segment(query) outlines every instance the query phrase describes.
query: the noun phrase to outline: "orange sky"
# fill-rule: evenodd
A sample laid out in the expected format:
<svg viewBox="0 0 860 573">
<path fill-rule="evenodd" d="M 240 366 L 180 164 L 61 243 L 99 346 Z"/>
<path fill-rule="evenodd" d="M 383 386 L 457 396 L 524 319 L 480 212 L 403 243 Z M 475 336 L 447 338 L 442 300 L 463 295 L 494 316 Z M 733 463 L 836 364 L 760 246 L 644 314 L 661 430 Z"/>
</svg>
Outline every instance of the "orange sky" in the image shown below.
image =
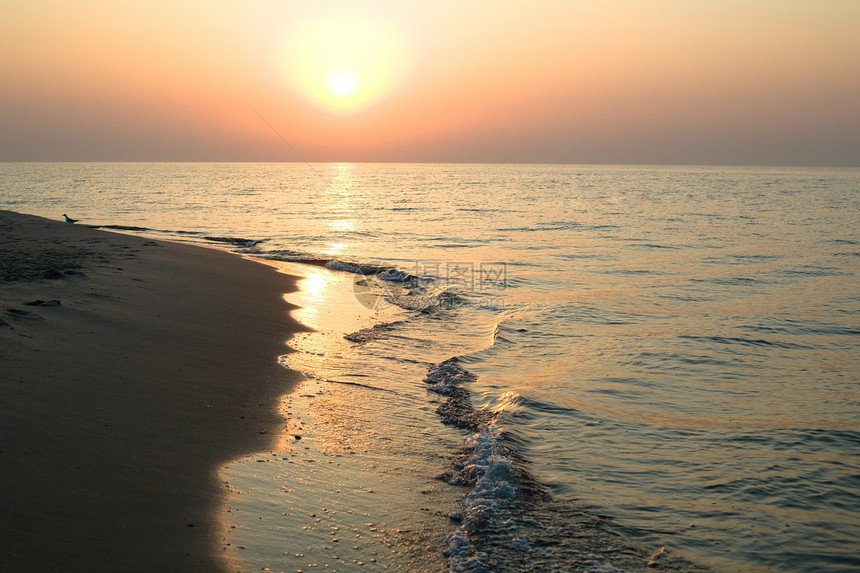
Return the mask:
<svg viewBox="0 0 860 573">
<path fill-rule="evenodd" d="M 0 160 L 295 161 L 301 158 L 266 125 L 261 115 L 308 161 L 401 161 L 807 165 L 860 166 L 860 2 L 854 0 L 583 0 L 516 2 L 464 1 L 410 2 L 200 1 L 4 0 L 0 30 Z"/>
</svg>

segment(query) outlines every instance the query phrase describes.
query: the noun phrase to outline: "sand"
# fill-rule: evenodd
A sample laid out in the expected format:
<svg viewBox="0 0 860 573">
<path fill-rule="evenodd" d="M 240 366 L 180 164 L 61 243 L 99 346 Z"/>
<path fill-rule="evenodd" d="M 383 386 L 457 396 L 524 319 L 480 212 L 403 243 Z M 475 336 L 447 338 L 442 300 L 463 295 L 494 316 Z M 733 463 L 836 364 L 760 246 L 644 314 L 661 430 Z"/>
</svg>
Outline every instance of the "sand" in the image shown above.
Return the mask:
<svg viewBox="0 0 860 573">
<path fill-rule="evenodd" d="M 295 289 L 295 279 L 256 262 L 213 249 L 155 241 L 0 210 L 0 550 L 0 571 L 160 571 L 226 571 L 225 532 L 221 517 L 228 489 L 215 473 L 227 460 L 272 447 L 285 427 L 278 409 L 279 397 L 290 390 L 298 375 L 279 365 L 276 357 L 287 352 L 287 338 L 301 328 L 291 317 L 282 293 Z"/>
</svg>

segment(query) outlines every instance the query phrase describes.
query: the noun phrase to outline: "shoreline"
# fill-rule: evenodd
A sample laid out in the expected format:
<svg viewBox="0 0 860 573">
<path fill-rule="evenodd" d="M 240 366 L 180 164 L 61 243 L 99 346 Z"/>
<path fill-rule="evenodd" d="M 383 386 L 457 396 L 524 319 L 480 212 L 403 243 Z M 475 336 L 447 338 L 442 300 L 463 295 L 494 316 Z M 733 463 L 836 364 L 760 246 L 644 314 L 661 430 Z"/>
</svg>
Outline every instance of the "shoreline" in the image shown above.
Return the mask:
<svg viewBox="0 0 860 573">
<path fill-rule="evenodd" d="M 272 447 L 284 430 L 279 398 L 293 389 L 301 376 L 278 364 L 278 356 L 291 352 L 285 341 L 305 328 L 292 318 L 283 294 L 296 290 L 296 279 L 263 264 L 215 249 L 119 234 L 0 210 L 0 464 L 0 487 L 4 493 L 0 514 L 4 534 L 0 546 L 0 565 L 11 570 L 114 571 L 227 571 L 228 562 L 223 555 L 226 532 L 221 512 L 229 493 L 217 473 L 230 460 Z"/>
<path fill-rule="evenodd" d="M 235 461 L 224 468 L 223 476 L 234 492 L 225 515 L 230 520 L 228 556 L 233 557 L 234 571 L 312 571 L 316 567 L 346 572 L 381 570 L 439 573 L 449 570 L 444 551 L 451 524 L 450 512 L 456 510 L 462 491 L 436 477 L 447 466 L 447 452 L 455 452 L 464 439 L 459 430 L 440 425 L 434 410 L 424 407 L 424 396 L 380 378 L 380 372 L 372 367 L 374 350 L 345 336 L 377 325 L 404 320 L 406 311 L 395 307 L 385 311 L 364 304 L 353 292 L 354 275 L 322 267 L 304 267 L 298 263 L 268 261 L 285 273 L 302 275 L 298 290 L 285 297 L 298 307 L 293 316 L 312 331 L 297 334 L 290 344 L 297 351 L 281 358 L 286 367 L 305 373 L 296 390 L 283 398 L 282 411 L 291 429 L 280 447 Z M 444 440 L 451 444 L 443 457 L 419 455 L 432 434 L 434 443 Z M 407 425 L 384 418 L 406 414 Z"/>
</svg>

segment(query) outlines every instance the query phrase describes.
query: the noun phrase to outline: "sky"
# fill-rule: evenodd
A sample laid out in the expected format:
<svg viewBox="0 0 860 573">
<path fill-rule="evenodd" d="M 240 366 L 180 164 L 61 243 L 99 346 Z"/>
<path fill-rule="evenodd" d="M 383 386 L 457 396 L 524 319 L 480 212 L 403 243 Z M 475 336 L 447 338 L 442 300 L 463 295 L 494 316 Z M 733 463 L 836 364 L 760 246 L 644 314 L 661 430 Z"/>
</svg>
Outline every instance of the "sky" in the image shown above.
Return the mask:
<svg viewBox="0 0 860 573">
<path fill-rule="evenodd" d="M 860 0 L 496 0 L 232 1 L 0 0 L 0 161 L 269 161 L 446 162 L 755 165 L 860 167 Z"/>
</svg>

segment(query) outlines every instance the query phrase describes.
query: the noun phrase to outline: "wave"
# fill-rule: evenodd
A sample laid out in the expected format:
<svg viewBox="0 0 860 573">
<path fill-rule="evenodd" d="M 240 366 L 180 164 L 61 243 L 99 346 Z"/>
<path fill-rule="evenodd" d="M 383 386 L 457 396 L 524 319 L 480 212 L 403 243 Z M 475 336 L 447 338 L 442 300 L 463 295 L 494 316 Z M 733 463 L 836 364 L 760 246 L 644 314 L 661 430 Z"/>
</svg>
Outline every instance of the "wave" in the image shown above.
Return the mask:
<svg viewBox="0 0 860 573">
<path fill-rule="evenodd" d="M 637 248 L 663 249 L 668 249 L 677 250 L 679 247 L 672 245 L 667 245 L 652 243 L 645 243 L 633 242 L 627 244 L 628 247 Z"/>
<path fill-rule="evenodd" d="M 365 343 L 373 340 L 377 340 L 386 337 L 389 332 L 399 325 L 404 324 L 405 320 L 384 323 L 380 323 L 368 328 L 363 328 L 358 331 L 344 335 L 344 339 L 357 343 Z"/>
<path fill-rule="evenodd" d="M 752 339 L 737 337 L 707 336 L 683 335 L 679 335 L 678 338 L 699 341 L 712 342 L 729 345 L 734 344 L 738 344 L 746 346 L 774 347 L 778 348 L 795 349 L 808 349 L 812 348 L 811 346 L 785 342 L 777 341 L 773 341 L 762 339 Z"/>
<path fill-rule="evenodd" d="M 504 506 L 518 496 L 518 477 L 513 468 L 513 455 L 503 444 L 504 436 L 488 411 L 475 411 L 467 390 L 460 385 L 476 380 L 475 375 L 461 367 L 458 359 L 455 357 L 430 367 L 425 378 L 428 390 L 448 398 L 436 409 L 444 423 L 471 430 L 473 434 L 466 439 L 464 449 L 453 469 L 439 476 L 452 485 L 470 486 L 471 490 L 461 500 L 461 510 L 450 515 L 451 519 L 459 523 L 458 528 L 447 537 L 445 555 L 452 572 L 493 570 L 494 561 L 491 555 L 478 549 L 474 539 L 484 528 L 505 521 Z"/>
<path fill-rule="evenodd" d="M 234 237 L 204 236 L 203 239 L 207 241 L 220 243 L 224 243 L 248 248 L 253 247 L 265 241 L 262 239 L 250 239 Z"/>
<path fill-rule="evenodd" d="M 122 225 L 84 225 L 94 229 L 108 229 L 119 230 L 134 231 L 143 232 L 148 231 L 152 231 L 154 230 L 145 227 Z"/>
<path fill-rule="evenodd" d="M 132 225 L 110 224 L 95 224 L 86 226 L 96 229 L 104 229 L 145 233 L 152 233 L 169 236 L 194 237 L 199 240 L 228 245 L 241 249 L 251 249 L 264 242 L 267 239 L 252 239 L 240 237 L 207 235 L 203 232 L 198 231 L 176 230 L 166 230 Z"/>
<path fill-rule="evenodd" d="M 415 311 L 426 314 L 432 314 L 456 309 L 467 304 L 466 299 L 458 294 L 452 289 L 447 288 L 431 291 L 419 288 L 406 291 L 389 291 L 384 298 L 387 302 L 406 310 Z"/>
<path fill-rule="evenodd" d="M 164 230 L 137 226 L 119 225 L 91 225 L 95 227 L 178 237 L 189 237 L 191 241 L 216 243 L 232 248 L 236 253 L 261 259 L 318 266 L 337 272 L 343 272 L 355 275 L 354 288 L 356 295 L 365 306 L 376 309 L 382 305 L 395 306 L 405 310 L 429 314 L 459 308 L 471 302 L 450 285 L 438 286 L 439 279 L 426 276 L 418 276 L 388 264 L 342 259 L 308 251 L 288 249 L 264 249 L 260 247 L 268 239 L 213 235 L 198 231 Z M 357 342 L 363 335 L 355 333 Z"/>
<path fill-rule="evenodd" d="M 341 259 L 312 252 L 288 249 L 263 249 L 259 247 L 267 240 L 242 237 L 209 235 L 198 231 L 164 230 L 137 226 L 119 225 L 92 225 L 92 227 L 163 235 L 194 237 L 190 240 L 216 243 L 231 247 L 239 254 L 262 259 L 318 266 L 332 271 L 349 273 L 355 275 L 354 288 L 356 295 L 365 306 L 376 309 L 383 305 L 398 307 L 405 310 L 429 314 L 455 309 L 468 304 L 467 299 L 448 286 L 441 287 L 435 286 L 436 280 L 429 277 L 420 277 L 390 265 Z M 348 339 L 358 342 L 364 341 L 373 334 L 365 332 L 347 335 Z"/>
<path fill-rule="evenodd" d="M 424 380 L 428 390 L 447 398 L 436 410 L 444 422 L 470 431 L 451 469 L 437 477 L 451 484 L 469 488 L 460 500 L 460 508 L 448 515 L 456 525 L 446 540 L 445 556 L 451 573 L 482 573 L 501 570 L 512 571 L 558 570 L 558 563 L 565 563 L 573 570 L 619 573 L 653 567 L 671 571 L 704 572 L 708 569 L 662 548 L 656 553 L 621 535 L 611 518 L 593 513 L 570 501 L 555 499 L 548 488 L 528 471 L 529 462 L 520 450 L 526 442 L 505 426 L 510 422 L 509 413 L 515 418 L 529 418 L 515 415 L 517 411 L 535 405 L 545 408 L 550 406 L 512 393 L 494 410 L 474 410 L 467 387 L 478 378 L 461 366 L 461 356 L 430 366 Z"/>
<path fill-rule="evenodd" d="M 860 335 L 860 328 L 851 325 L 819 322 L 808 320 L 803 321 L 791 319 L 777 319 L 768 324 L 762 324 L 740 325 L 738 328 L 749 331 L 775 333 L 782 333 L 795 335 L 852 336 Z"/>
<path fill-rule="evenodd" d="M 320 266 L 332 271 L 354 274 L 354 291 L 360 302 L 369 308 L 378 309 L 384 306 L 395 306 L 405 310 L 429 314 L 455 309 L 467 305 L 470 301 L 450 285 L 439 285 L 439 280 L 426 276 L 420 276 L 410 273 L 391 265 L 334 258 L 314 253 L 287 249 L 261 250 L 257 247 L 263 240 L 252 241 L 248 240 L 249 245 L 238 252 L 264 259 Z M 369 333 L 347 335 L 357 342 L 363 340 Z M 228 242 L 237 246 L 242 246 L 242 239 L 224 238 L 224 242 Z"/>
</svg>

